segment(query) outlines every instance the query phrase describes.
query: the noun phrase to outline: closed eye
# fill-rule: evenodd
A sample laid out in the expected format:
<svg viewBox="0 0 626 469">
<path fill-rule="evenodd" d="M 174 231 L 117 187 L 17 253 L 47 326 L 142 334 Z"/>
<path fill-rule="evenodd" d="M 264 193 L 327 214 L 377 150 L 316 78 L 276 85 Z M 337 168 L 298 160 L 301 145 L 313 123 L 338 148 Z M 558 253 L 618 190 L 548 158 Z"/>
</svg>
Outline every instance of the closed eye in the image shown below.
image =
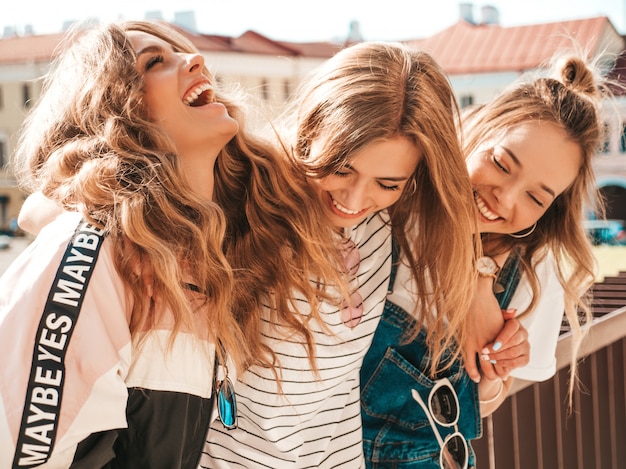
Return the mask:
<svg viewBox="0 0 626 469">
<path fill-rule="evenodd" d="M 147 71 L 149 70 L 157 64 L 159 63 L 163 63 L 165 58 L 161 55 L 156 55 L 151 57 L 146 61 L 145 70 Z"/>
<path fill-rule="evenodd" d="M 338 170 L 334 172 L 333 175 L 340 177 L 346 177 L 350 175 L 350 172 L 348 171 L 338 171 Z"/>
<path fill-rule="evenodd" d="M 384 184 L 380 182 L 378 182 L 379 187 L 384 190 L 392 191 L 396 191 L 400 189 L 400 186 L 398 185 L 393 185 L 389 186 Z"/>
<path fill-rule="evenodd" d="M 534 203 L 536 203 L 539 207 L 544 208 L 544 205 L 542 201 L 541 201 L 537 198 L 531 193 L 530 192 L 526 194 L 532 199 Z"/>
<path fill-rule="evenodd" d="M 497 167 L 502 171 L 507 174 L 509 174 L 509 172 L 507 168 L 502 164 L 496 155 L 492 155 L 492 160 Z"/>
</svg>

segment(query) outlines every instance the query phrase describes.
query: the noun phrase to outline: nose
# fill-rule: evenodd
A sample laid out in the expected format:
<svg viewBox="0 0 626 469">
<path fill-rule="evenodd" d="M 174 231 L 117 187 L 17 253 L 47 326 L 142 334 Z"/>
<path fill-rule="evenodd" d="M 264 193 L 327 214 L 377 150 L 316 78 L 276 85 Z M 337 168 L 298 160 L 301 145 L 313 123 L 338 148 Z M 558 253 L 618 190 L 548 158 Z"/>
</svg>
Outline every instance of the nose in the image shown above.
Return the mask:
<svg viewBox="0 0 626 469">
<path fill-rule="evenodd" d="M 361 210 L 367 206 L 368 193 L 369 193 L 367 185 L 362 181 L 357 180 L 353 180 L 345 189 L 345 203 L 349 209 L 354 210 Z"/>
<path fill-rule="evenodd" d="M 190 54 L 185 54 L 185 65 L 188 72 L 201 72 L 204 66 L 204 58 L 201 54 L 197 53 Z"/>
<path fill-rule="evenodd" d="M 494 190 L 497 201 L 498 201 L 499 209 L 509 212 L 512 210 L 516 202 L 520 196 L 520 190 L 516 185 L 512 184 L 499 188 L 496 192 Z"/>
</svg>

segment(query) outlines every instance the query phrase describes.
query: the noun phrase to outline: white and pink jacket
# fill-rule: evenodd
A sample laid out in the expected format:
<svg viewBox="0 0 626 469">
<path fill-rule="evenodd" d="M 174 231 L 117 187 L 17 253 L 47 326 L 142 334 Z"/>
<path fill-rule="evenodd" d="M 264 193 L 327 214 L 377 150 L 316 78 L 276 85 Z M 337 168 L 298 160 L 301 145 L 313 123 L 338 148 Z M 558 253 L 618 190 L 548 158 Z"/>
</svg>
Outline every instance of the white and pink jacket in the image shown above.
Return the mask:
<svg viewBox="0 0 626 469">
<path fill-rule="evenodd" d="M 167 325 L 147 335 L 138 349 L 131 340 L 129 328 L 130 303 L 123 282 L 116 270 L 111 241 L 104 239 L 78 318 L 75 322 L 49 308 L 45 321 L 40 321 L 62 257 L 80 221 L 80 214 L 64 213 L 43 229 L 37 237 L 0 278 L 0 460 L 0 467 L 36 467 L 57 468 L 80 467 L 138 467 L 197 468 L 212 413 L 211 403 L 214 346 L 205 339 L 184 331 L 178 334 L 173 345 L 168 348 L 170 331 Z M 71 302 L 89 268 L 71 266 L 66 272 L 73 280 L 62 285 L 62 297 Z M 78 250 L 75 257 L 89 258 L 89 250 Z M 51 369 L 38 365 L 46 362 L 54 365 Z"/>
</svg>

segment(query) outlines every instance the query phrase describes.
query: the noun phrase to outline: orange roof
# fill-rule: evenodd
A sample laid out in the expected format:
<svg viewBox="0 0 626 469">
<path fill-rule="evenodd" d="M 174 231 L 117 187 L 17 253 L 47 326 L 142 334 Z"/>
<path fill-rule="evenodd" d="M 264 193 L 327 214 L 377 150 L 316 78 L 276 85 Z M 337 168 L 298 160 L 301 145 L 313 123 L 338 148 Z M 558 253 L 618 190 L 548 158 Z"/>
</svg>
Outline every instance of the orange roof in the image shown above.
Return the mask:
<svg viewBox="0 0 626 469">
<path fill-rule="evenodd" d="M 504 27 L 497 25 L 474 25 L 462 19 L 450 27 L 428 38 L 406 41 L 410 45 L 430 53 L 441 65 L 448 74 L 464 74 L 506 71 L 521 71 L 535 68 L 543 64 L 559 49 L 571 47 L 573 39 L 591 54 L 597 53 L 607 27 L 613 27 L 607 17 L 603 17 L 512 27 Z"/>
<path fill-rule="evenodd" d="M 233 46 L 238 50 L 248 53 L 274 55 L 282 56 L 287 55 L 291 56 L 298 55 L 298 52 L 282 43 L 270 39 L 262 35 L 251 30 L 248 30 L 240 36 L 233 39 Z"/>
<path fill-rule="evenodd" d="M 597 52 L 604 34 L 609 27 L 617 34 L 606 16 L 594 18 L 505 28 L 498 25 L 475 25 L 461 20 L 450 27 L 428 38 L 403 41 L 416 47 L 430 52 L 448 74 L 464 74 L 503 71 L 521 71 L 538 67 L 551 57 L 557 49 L 571 45 L 569 37 L 574 38 L 591 53 Z M 189 39 L 202 51 L 227 52 L 323 58 L 329 58 L 346 45 L 327 42 L 299 43 L 273 40 L 253 31 L 248 31 L 238 37 L 194 33 L 177 26 L 169 24 Z M 65 33 L 44 35 L 20 36 L 0 38 L 0 63 L 23 63 L 29 61 L 49 61 Z"/>
<path fill-rule="evenodd" d="M 55 34 L 24 36 L 13 36 L 5 38 L 0 38 L 0 63 L 6 63 L 4 64 L 31 62 L 48 62 L 53 54 L 54 50 L 64 37 L 64 33 L 56 33 Z"/>
<path fill-rule="evenodd" d="M 258 54 L 288 56 L 297 56 L 330 57 L 340 48 L 329 43 L 325 47 L 318 45 L 312 45 L 275 41 L 253 31 L 248 31 L 238 37 L 234 37 L 196 33 L 189 31 L 174 24 L 168 24 L 190 40 L 200 51 L 211 52 L 228 52 Z M 22 63 L 32 61 L 48 61 L 53 57 L 56 46 L 65 38 L 65 33 L 61 32 L 56 34 L 17 36 L 0 38 L 0 64 Z"/>
<path fill-rule="evenodd" d="M 325 58 L 330 58 L 346 45 L 332 42 L 316 42 L 298 43 L 281 41 L 280 43 L 292 49 L 297 51 L 299 55 L 306 57 Z"/>
</svg>

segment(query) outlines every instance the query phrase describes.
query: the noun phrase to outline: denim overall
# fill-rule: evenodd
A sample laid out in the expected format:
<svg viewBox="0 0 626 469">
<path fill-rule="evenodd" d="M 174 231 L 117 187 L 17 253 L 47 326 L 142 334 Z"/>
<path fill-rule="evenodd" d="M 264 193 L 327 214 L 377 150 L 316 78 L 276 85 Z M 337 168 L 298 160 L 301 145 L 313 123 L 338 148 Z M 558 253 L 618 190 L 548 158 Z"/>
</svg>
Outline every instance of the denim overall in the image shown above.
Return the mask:
<svg viewBox="0 0 626 469">
<path fill-rule="evenodd" d="M 409 314 L 394 303 L 387 301 L 371 346 L 365 357 L 361 372 L 361 402 L 363 426 L 363 443 L 367 468 L 385 468 L 440 469 L 439 461 L 440 447 L 427 417 L 418 403 L 412 398 L 411 389 L 417 389 L 425 403 L 434 383 L 423 371 L 428 369 L 429 356 L 425 341 L 425 330 L 421 331 L 416 339 L 407 344 L 402 344 L 403 335 L 413 320 Z M 478 438 L 482 433 L 477 384 L 470 380 L 461 361 L 457 360 L 448 368 L 439 374 L 438 378 L 448 377 L 458 396 L 460 413 L 457 428 L 467 440 Z M 510 256 L 496 281 L 505 289 L 496 295 L 502 309 L 506 308 L 519 281 L 519 257 Z M 445 427 L 435 423 L 442 439 L 455 431 L 455 427 Z M 475 457 L 468 440 L 469 458 L 469 468 L 475 467 Z M 396 269 L 396 255 L 390 281 L 389 292 L 393 291 Z M 451 357 L 444 354 L 443 363 Z M 398 251 L 394 245 L 394 255 Z"/>
</svg>

